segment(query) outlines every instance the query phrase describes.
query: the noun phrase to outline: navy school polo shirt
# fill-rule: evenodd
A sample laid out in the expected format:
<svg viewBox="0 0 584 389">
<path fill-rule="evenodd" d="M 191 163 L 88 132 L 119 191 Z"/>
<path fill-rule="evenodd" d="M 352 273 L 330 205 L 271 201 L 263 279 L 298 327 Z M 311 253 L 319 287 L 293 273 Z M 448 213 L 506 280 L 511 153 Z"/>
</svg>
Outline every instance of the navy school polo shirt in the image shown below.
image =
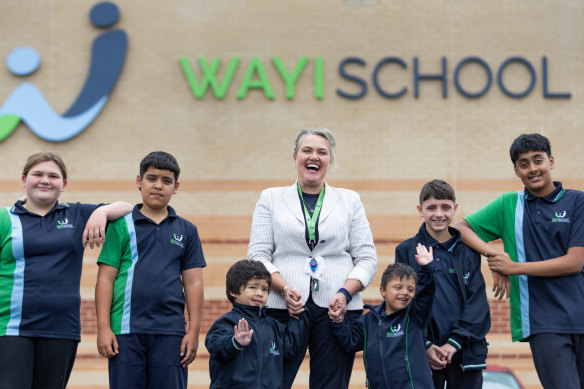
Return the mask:
<svg viewBox="0 0 584 389">
<path fill-rule="evenodd" d="M 97 263 L 103 263 L 120 269 L 114 284 L 110 319 L 112 331 L 116 334 L 138 334 L 185 335 L 185 320 L 184 313 L 185 301 L 181 276 L 182 271 L 193 268 L 206 266 L 197 229 L 192 223 L 176 215 L 175 211 L 169 206 L 167 217 L 158 224 L 145 216 L 140 211 L 142 204 L 137 204 L 131 213 L 111 223 L 108 229 L 105 242 Z"/>
<path fill-rule="evenodd" d="M 82 236 L 87 220 L 98 205 L 75 203 L 57 203 L 53 209 L 43 216 L 32 213 L 25 209 L 22 201 L 17 201 L 13 207 L 0 209 L 0 336 L 23 336 L 80 340 L 80 282 L 84 248 L 82 244 Z"/>
</svg>

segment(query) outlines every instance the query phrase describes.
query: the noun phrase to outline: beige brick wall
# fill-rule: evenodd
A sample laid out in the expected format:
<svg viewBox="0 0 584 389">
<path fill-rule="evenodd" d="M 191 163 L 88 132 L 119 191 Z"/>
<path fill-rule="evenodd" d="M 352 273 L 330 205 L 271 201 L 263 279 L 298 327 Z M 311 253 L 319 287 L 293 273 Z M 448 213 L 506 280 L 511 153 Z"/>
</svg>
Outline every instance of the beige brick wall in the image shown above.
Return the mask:
<svg viewBox="0 0 584 389">
<path fill-rule="evenodd" d="M 201 225 L 201 233 L 209 239 L 245 240 L 249 232 L 248 223 L 261 188 L 293 181 L 295 172 L 290 157 L 295 131 L 306 126 L 326 126 L 334 131 L 338 139 L 338 166 L 329 174 L 330 181 L 360 191 L 378 240 L 396 241 L 412 233 L 419 221 L 414 211 L 420 184 L 436 176 L 451 181 L 458 191 L 461 216 L 484 204 L 502 190 L 520 188 L 507 157 L 509 144 L 520 132 L 539 131 L 551 138 L 556 161 L 555 176 L 583 190 L 584 157 L 583 153 L 584 35 L 584 5 L 578 1 L 427 1 L 368 1 L 361 7 L 358 1 L 179 0 L 168 2 L 117 0 L 122 16 L 116 27 L 124 29 L 130 38 L 125 69 L 104 110 L 88 129 L 70 141 L 54 144 L 35 137 L 24 124 L 0 144 L 0 202 L 10 205 L 20 193 L 19 174 L 26 156 L 37 149 L 54 149 L 63 155 L 70 166 L 70 187 L 62 199 L 87 201 L 140 200 L 133 184 L 140 158 L 153 149 L 163 149 L 176 155 L 181 165 L 183 186 L 173 201 L 179 211 Z M 14 48 L 25 45 L 35 47 L 43 57 L 40 69 L 29 77 L 15 77 L 0 65 L 0 104 L 20 82 L 34 82 L 59 114 L 67 109 L 82 87 L 88 67 L 91 42 L 101 31 L 90 25 L 87 14 L 96 1 L 39 0 L 5 0 L 0 3 L 0 59 L 4 60 Z M 533 92 L 523 100 L 505 97 L 494 81 L 488 93 L 480 99 L 466 99 L 454 89 L 453 69 L 464 56 L 479 56 L 490 65 L 494 78 L 501 62 L 512 56 L 522 56 L 531 62 L 538 74 Z M 222 58 L 221 76 L 232 56 L 241 60 L 226 98 L 218 100 L 209 91 L 203 100 L 194 99 L 179 65 L 179 56 L 187 57 L 200 80 L 197 57 Z M 253 56 L 261 60 L 276 96 L 268 101 L 260 91 L 252 90 L 242 101 L 235 97 Z M 366 67 L 351 66 L 347 69 L 368 81 L 369 91 L 365 97 L 356 101 L 337 97 L 336 88 L 355 94 L 355 85 L 337 75 L 339 62 L 350 55 L 366 60 Z M 447 58 L 448 98 L 442 99 L 440 82 L 422 82 L 418 100 L 413 97 L 413 57 L 419 58 L 421 73 L 438 73 L 441 57 Z M 380 83 L 391 92 L 407 86 L 407 95 L 395 101 L 382 98 L 375 90 L 370 78 L 375 64 L 386 56 L 399 56 L 409 65 L 406 70 L 391 64 L 379 73 Z M 284 85 L 270 58 L 280 56 L 290 72 L 302 55 L 310 60 L 298 81 L 294 100 L 286 100 Z M 505 84 L 515 92 L 524 89 L 529 82 L 526 70 L 514 64 L 505 71 Z M 471 64 L 461 74 L 461 81 L 467 90 L 477 91 L 486 83 L 483 70 Z M 550 91 L 572 93 L 572 99 L 543 99 L 541 56 L 548 56 Z M 314 99 L 314 57 L 324 58 L 324 99 Z"/>
</svg>

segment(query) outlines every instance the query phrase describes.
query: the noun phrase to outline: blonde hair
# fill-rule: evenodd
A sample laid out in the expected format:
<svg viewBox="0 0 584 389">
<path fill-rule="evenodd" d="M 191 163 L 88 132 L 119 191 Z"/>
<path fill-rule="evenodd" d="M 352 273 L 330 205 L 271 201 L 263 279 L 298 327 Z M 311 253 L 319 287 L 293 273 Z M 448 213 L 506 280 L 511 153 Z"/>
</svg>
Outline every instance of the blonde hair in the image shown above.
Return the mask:
<svg viewBox="0 0 584 389">
<path fill-rule="evenodd" d="M 22 175 L 26 177 L 30 170 L 39 163 L 51 161 L 57 165 L 60 170 L 64 180 L 67 179 L 67 169 L 65 164 L 62 158 L 57 154 L 53 152 L 47 151 L 42 151 L 33 154 L 29 156 L 24 166 L 23 170 Z"/>
</svg>

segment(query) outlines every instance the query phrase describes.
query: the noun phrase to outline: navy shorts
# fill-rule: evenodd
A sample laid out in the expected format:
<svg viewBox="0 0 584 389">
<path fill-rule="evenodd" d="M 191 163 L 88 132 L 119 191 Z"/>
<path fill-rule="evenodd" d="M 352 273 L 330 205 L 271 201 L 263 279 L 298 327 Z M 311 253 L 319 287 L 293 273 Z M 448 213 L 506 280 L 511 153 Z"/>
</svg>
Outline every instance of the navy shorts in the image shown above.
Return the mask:
<svg viewBox="0 0 584 389">
<path fill-rule="evenodd" d="M 119 348 L 119 354 L 108 361 L 110 389 L 156 389 L 160 388 L 171 389 L 186 389 L 188 369 L 181 366 L 180 348 L 183 337 L 171 335 L 116 335 Z"/>
</svg>

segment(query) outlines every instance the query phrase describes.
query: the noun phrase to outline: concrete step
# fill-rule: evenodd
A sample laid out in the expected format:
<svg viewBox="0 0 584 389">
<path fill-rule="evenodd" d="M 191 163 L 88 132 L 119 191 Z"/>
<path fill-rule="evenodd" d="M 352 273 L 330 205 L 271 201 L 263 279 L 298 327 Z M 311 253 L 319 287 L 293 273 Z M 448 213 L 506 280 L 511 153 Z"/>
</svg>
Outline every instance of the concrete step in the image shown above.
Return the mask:
<svg viewBox="0 0 584 389">
<path fill-rule="evenodd" d="M 489 357 L 487 364 L 506 366 L 512 369 L 527 389 L 540 389 L 541 387 L 534 369 L 528 343 L 511 342 L 509 334 L 495 334 L 488 337 L 489 345 Z M 85 335 L 79 345 L 77 359 L 68 385 L 68 389 L 104 389 L 108 388 L 107 360 L 97 354 L 96 335 Z M 209 355 L 204 345 L 204 335 L 201 335 L 196 359 L 189 367 L 189 389 L 200 389 L 209 387 L 208 361 Z M 365 378 L 365 370 L 363 365 L 362 354 L 358 353 L 355 362 L 350 384 L 351 389 L 364 388 Z M 301 367 L 293 388 L 308 389 L 309 369 L 309 356 L 307 356 Z"/>
</svg>

